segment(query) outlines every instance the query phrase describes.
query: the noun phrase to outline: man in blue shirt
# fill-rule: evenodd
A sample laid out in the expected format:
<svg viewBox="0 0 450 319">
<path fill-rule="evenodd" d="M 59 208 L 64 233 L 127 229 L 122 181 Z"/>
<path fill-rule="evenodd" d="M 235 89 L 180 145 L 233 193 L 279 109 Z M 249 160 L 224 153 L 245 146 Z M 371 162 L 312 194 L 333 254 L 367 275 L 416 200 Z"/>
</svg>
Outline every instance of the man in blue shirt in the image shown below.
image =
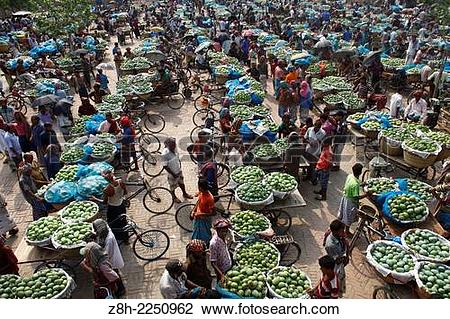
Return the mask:
<svg viewBox="0 0 450 319">
<path fill-rule="evenodd" d="M 98 73 L 96 78 L 96 82 L 100 83 L 100 88 L 105 91 L 105 92 L 110 93 L 110 91 L 108 87 L 109 81 L 106 75 L 104 74 L 102 69 L 97 69 Z"/>
</svg>

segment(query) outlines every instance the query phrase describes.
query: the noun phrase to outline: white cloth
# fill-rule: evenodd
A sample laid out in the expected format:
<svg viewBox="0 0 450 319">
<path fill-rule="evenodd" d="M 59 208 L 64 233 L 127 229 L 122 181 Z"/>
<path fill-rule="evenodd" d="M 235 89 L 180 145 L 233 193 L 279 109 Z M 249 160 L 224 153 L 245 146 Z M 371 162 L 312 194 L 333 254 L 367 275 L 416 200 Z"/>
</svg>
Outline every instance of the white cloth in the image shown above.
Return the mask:
<svg viewBox="0 0 450 319">
<path fill-rule="evenodd" d="M 6 206 L 6 202 L 3 196 L 3 195 L 0 194 L 0 235 L 4 235 L 8 232 L 16 227 L 16 224 L 12 218 L 9 214 L 7 209 Z"/>
<path fill-rule="evenodd" d="M 111 263 L 113 269 L 122 269 L 124 266 L 124 261 L 120 250 L 117 241 L 112 232 L 108 226 L 108 234 L 105 240 L 105 246 L 104 248 L 108 255 L 110 263 Z"/>
<path fill-rule="evenodd" d="M 174 299 L 183 293 L 188 291 L 185 285 L 187 277 L 184 272 L 178 279 L 171 277 L 168 271 L 164 269 L 164 272 L 160 280 L 160 291 L 164 299 Z"/>
<path fill-rule="evenodd" d="M 111 124 L 106 120 L 105 120 L 101 122 L 98 128 L 98 132 L 100 132 L 107 133 L 109 130 L 111 126 Z"/>
<path fill-rule="evenodd" d="M 165 167 L 169 168 L 174 174 L 178 174 L 181 173 L 181 162 L 177 153 L 172 152 L 167 148 L 166 147 L 163 151 L 161 158 L 162 160 L 162 166 Z"/>
<path fill-rule="evenodd" d="M 316 132 L 314 131 L 314 127 L 310 127 L 306 132 L 304 138 L 308 140 L 308 144 L 306 147 L 306 152 L 307 152 L 315 156 L 319 156 L 321 151 L 321 144 L 320 142 L 325 138 L 326 134 L 326 132 L 321 128 Z"/>
<path fill-rule="evenodd" d="M 8 147 L 6 142 L 5 137 L 6 132 L 4 130 L 0 129 L 0 152 L 3 152 L 8 151 Z"/>
<path fill-rule="evenodd" d="M 6 132 L 4 136 L 5 141 L 8 148 L 8 152 L 11 148 L 14 151 L 15 155 L 14 157 L 21 154 L 22 152 L 18 137 L 14 134 L 9 132 Z"/>
<path fill-rule="evenodd" d="M 426 117 L 427 113 L 427 104 L 425 100 L 421 98 L 417 102 L 415 98 L 413 98 L 409 103 L 405 110 L 405 114 L 404 115 L 406 119 L 409 116 L 418 117 L 422 120 Z"/>
<path fill-rule="evenodd" d="M 397 93 L 396 93 L 392 95 L 390 101 L 390 116 L 394 118 L 398 118 L 401 110 L 403 109 L 403 98 L 401 94 Z"/>
<path fill-rule="evenodd" d="M 421 82 L 427 82 L 428 80 L 428 78 L 432 69 L 431 68 L 429 65 L 426 65 L 420 70 Z"/>
<path fill-rule="evenodd" d="M 433 80 L 436 88 L 442 89 L 444 83 L 449 81 L 449 73 L 444 71 L 443 73 L 442 71 L 441 79 L 439 79 L 439 71 L 435 71 L 430 75 L 428 79 L 429 81 Z"/>
</svg>

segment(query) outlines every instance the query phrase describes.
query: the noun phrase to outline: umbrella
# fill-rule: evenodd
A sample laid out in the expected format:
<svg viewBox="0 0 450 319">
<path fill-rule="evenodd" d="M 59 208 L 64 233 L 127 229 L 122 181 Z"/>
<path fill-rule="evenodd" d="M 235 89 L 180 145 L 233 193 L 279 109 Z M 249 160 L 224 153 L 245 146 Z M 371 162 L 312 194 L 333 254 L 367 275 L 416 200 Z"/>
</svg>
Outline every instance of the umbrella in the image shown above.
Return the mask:
<svg viewBox="0 0 450 319">
<path fill-rule="evenodd" d="M 305 52 L 300 52 L 302 53 L 297 53 L 292 55 L 291 57 L 291 61 L 298 60 L 296 59 L 301 59 L 305 58 L 309 56 L 309 53 Z"/>
<path fill-rule="evenodd" d="M 167 58 L 165 54 L 162 52 L 158 50 L 152 50 L 154 51 L 149 51 L 145 56 L 151 61 L 158 62 L 166 59 Z"/>
<path fill-rule="evenodd" d="M 103 63 L 99 64 L 96 68 L 98 69 L 107 70 L 113 70 L 114 68 L 114 66 L 112 64 L 108 63 Z"/>
<path fill-rule="evenodd" d="M 33 102 L 31 107 L 36 108 L 40 106 L 45 105 L 52 104 L 58 102 L 59 98 L 58 96 L 51 94 L 36 98 Z"/>
<path fill-rule="evenodd" d="M 202 43 L 195 49 L 195 53 L 198 53 L 207 48 L 211 46 L 213 44 L 210 41 L 206 41 Z"/>
<path fill-rule="evenodd" d="M 85 49 L 78 49 L 72 52 L 74 55 L 80 55 L 87 54 L 89 51 Z"/>
<path fill-rule="evenodd" d="M 254 32 L 252 30 L 248 29 L 246 31 L 245 29 L 242 33 L 242 36 L 246 37 L 250 37 L 254 35 Z"/>
<path fill-rule="evenodd" d="M 318 49 L 323 48 L 332 47 L 332 45 L 330 41 L 325 39 L 325 40 L 318 41 L 314 46 L 314 48 Z"/>
<path fill-rule="evenodd" d="M 25 11 L 18 11 L 14 13 L 13 12 L 13 16 L 25 16 L 33 14 L 31 13 L 33 12 Z"/>
<path fill-rule="evenodd" d="M 71 99 L 64 98 L 60 100 L 56 103 L 56 107 L 71 107 L 73 105 L 73 101 L 69 100 Z"/>
<path fill-rule="evenodd" d="M 151 27 L 150 30 L 150 32 L 155 32 L 159 33 L 164 32 L 164 29 L 162 27 L 158 27 L 154 26 L 156 27 Z"/>
<path fill-rule="evenodd" d="M 375 59 L 381 55 L 383 51 L 379 50 L 380 51 L 373 51 L 367 54 L 367 55 L 364 59 L 362 63 L 365 66 L 370 66 Z"/>
</svg>

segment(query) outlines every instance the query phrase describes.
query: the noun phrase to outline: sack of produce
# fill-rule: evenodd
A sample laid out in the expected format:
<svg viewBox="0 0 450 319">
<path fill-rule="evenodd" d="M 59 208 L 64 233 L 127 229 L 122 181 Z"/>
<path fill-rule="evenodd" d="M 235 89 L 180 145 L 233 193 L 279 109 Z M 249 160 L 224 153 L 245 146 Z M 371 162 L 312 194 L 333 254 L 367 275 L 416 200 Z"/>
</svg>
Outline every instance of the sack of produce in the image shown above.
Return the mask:
<svg viewBox="0 0 450 319">
<path fill-rule="evenodd" d="M 416 255 L 419 260 L 425 260 L 437 262 L 450 262 L 450 241 L 436 233 L 426 229 L 419 229 L 410 229 L 402 233 L 401 240 L 402 244 L 410 250 Z"/>
<path fill-rule="evenodd" d="M 365 122 L 368 118 L 368 116 L 364 113 L 355 113 L 349 116 L 348 116 L 346 121 L 354 127 L 356 128 L 360 128 L 360 125 Z"/>
<path fill-rule="evenodd" d="M 423 222 L 426 220 L 429 214 L 429 210 L 426 203 L 417 196 L 416 194 L 403 192 L 392 192 L 386 199 L 382 209 L 383 215 L 394 223 L 402 226 L 411 225 Z"/>
<path fill-rule="evenodd" d="M 246 166 L 240 166 L 235 168 L 231 173 L 231 182 L 232 182 L 234 186 L 240 185 L 246 183 L 253 182 L 262 181 L 265 175 L 264 171 L 260 168 L 256 166 L 250 165 Z"/>
<path fill-rule="evenodd" d="M 236 202 L 244 208 L 251 208 L 255 209 L 262 208 L 274 202 L 272 190 L 267 187 L 260 181 L 257 182 L 251 182 L 239 185 L 236 191 L 235 196 Z"/>
<path fill-rule="evenodd" d="M 0 275 L 0 299 L 13 299 L 17 298 L 16 296 L 16 292 L 13 288 L 17 287 L 17 283 L 20 281 L 20 277 L 16 275 L 11 274 L 8 274 L 4 275 Z"/>
<path fill-rule="evenodd" d="M 279 266 L 267 272 L 267 283 L 269 294 L 274 297 L 279 299 L 290 298 L 304 298 L 308 296 L 306 291 L 312 288 L 312 283 L 310 278 L 302 271 L 294 267 L 287 267 Z"/>
<path fill-rule="evenodd" d="M 266 241 L 260 240 L 247 240 L 247 241 L 240 243 L 236 248 L 233 259 L 237 265 L 244 267 L 248 267 L 255 268 L 262 272 L 266 272 L 278 266 L 280 261 L 280 253 L 278 249 L 272 244 Z"/>
<path fill-rule="evenodd" d="M 442 148 L 439 144 L 431 140 L 419 137 L 409 139 L 403 142 L 402 145 L 404 156 L 404 160 L 407 164 L 417 168 L 424 168 L 433 165 L 442 149 Z"/>
<path fill-rule="evenodd" d="M 114 169 L 113 166 L 105 162 L 98 162 L 88 165 L 80 166 L 77 173 L 77 178 L 81 178 L 89 176 L 99 175 L 101 176 L 104 172 L 108 171 L 112 171 L 113 173 Z"/>
<path fill-rule="evenodd" d="M 363 189 L 366 193 L 370 192 L 375 196 L 380 196 L 383 194 L 399 190 L 399 184 L 393 179 L 391 178 L 382 177 L 378 178 L 371 178 L 366 181 L 364 186 Z M 385 203 L 383 201 L 381 204 Z"/>
<path fill-rule="evenodd" d="M 57 268 L 53 268 L 49 269 L 45 269 L 35 273 L 30 277 L 20 277 L 13 275 L 6 275 L 0 276 L 0 298 L 5 299 L 56 299 L 69 298 L 76 286 L 74 281 L 63 269 Z"/>
<path fill-rule="evenodd" d="M 95 234 L 93 228 L 92 223 L 79 222 L 75 223 L 65 224 L 58 228 L 52 236 L 51 240 L 53 245 L 57 249 L 77 249 L 85 246 L 88 241 L 93 234 Z"/>
<path fill-rule="evenodd" d="M 374 119 L 370 119 L 368 120 L 362 124 L 360 126 L 365 136 L 370 139 L 374 139 L 373 140 L 377 138 L 380 130 L 381 130 L 381 125 L 380 121 Z"/>
<path fill-rule="evenodd" d="M 379 273 L 384 277 L 386 281 L 396 284 L 405 284 L 414 278 L 414 269 L 416 258 L 411 254 L 408 251 L 405 247 L 397 243 L 390 241 L 380 240 L 374 242 L 368 246 L 366 256 L 368 261 L 375 269 Z"/>
<path fill-rule="evenodd" d="M 403 129 L 396 127 L 398 128 L 390 128 L 382 129 L 379 134 L 379 138 L 381 151 L 388 155 L 397 156 L 401 156 L 403 153 L 402 144 L 404 141 L 413 137 L 411 133 Z"/>
<path fill-rule="evenodd" d="M 72 200 L 76 194 L 77 189 L 75 182 L 59 181 L 48 188 L 44 195 L 44 199 L 51 204 L 61 204 L 66 203 Z"/>
<path fill-rule="evenodd" d="M 268 162 L 269 161 L 279 162 L 279 158 L 280 154 L 278 150 L 274 145 L 275 144 L 264 143 L 266 144 L 261 144 L 254 147 L 251 151 L 257 160 L 260 160 Z"/>
<path fill-rule="evenodd" d="M 238 104 L 243 104 L 245 105 L 250 104 L 252 98 L 251 97 L 251 91 L 247 89 L 245 90 L 239 90 L 234 93 L 233 100 Z"/>
<path fill-rule="evenodd" d="M 288 140 L 287 138 L 278 138 L 274 143 L 275 148 L 279 151 L 280 154 L 284 153 L 288 148 L 289 147 Z"/>
<path fill-rule="evenodd" d="M 117 147 L 113 144 L 108 142 L 102 141 L 97 141 L 99 142 L 95 142 L 92 146 L 92 151 L 89 155 L 94 158 L 97 159 L 105 159 L 112 158 L 115 154 L 117 150 Z"/>
<path fill-rule="evenodd" d="M 450 155 L 450 134 L 440 131 L 431 131 L 427 133 L 425 133 L 428 138 L 436 142 L 440 145 L 442 149 L 440 153 L 438 155 L 436 159 L 436 161 L 441 161 L 447 159 Z"/>
<path fill-rule="evenodd" d="M 85 199 L 89 198 L 93 196 L 98 198 L 102 198 L 104 189 L 109 183 L 104 177 L 96 175 L 92 176 L 89 176 L 82 178 L 77 182 L 76 187 L 77 194 L 81 199 L 85 198 Z"/>
<path fill-rule="evenodd" d="M 25 240 L 29 245 L 42 247 L 47 246 L 51 243 L 51 237 L 58 228 L 63 225 L 63 222 L 58 218 L 54 216 L 49 216 L 47 217 L 43 217 L 37 220 L 30 223 L 27 228 L 25 232 Z"/>
<path fill-rule="evenodd" d="M 262 299 L 267 295 L 266 277 L 262 271 L 258 267 L 244 266 L 233 266 L 226 274 L 220 286 L 232 293 L 242 298 L 251 298 Z M 233 295 L 231 298 L 235 298 Z"/>
<path fill-rule="evenodd" d="M 236 105 L 236 104 L 230 106 L 230 112 L 231 116 L 235 119 L 240 119 L 244 121 L 247 120 L 252 119 L 253 117 L 252 109 L 249 106 L 245 105 Z"/>
<path fill-rule="evenodd" d="M 283 198 L 290 193 L 294 192 L 298 188 L 298 184 L 295 178 L 291 174 L 277 172 L 273 172 L 265 176 L 263 183 L 272 190 L 275 197 L 279 198 Z"/>
<path fill-rule="evenodd" d="M 243 238 L 248 237 L 254 235 L 259 232 L 265 231 L 271 227 L 270 221 L 266 217 L 260 213 L 250 210 L 244 210 L 246 211 L 241 211 L 233 215 L 230 219 L 232 226 L 233 231 L 240 237 Z"/>
<path fill-rule="evenodd" d="M 416 280 L 417 285 L 420 290 L 420 294 L 425 298 L 429 299 L 433 298 L 446 299 L 450 299 L 450 267 L 443 264 L 422 261 L 417 263 L 414 271 L 414 275 Z"/>
<path fill-rule="evenodd" d="M 78 162 L 83 159 L 84 155 L 83 147 L 79 145 L 74 145 L 65 149 L 62 153 L 60 157 L 61 162 L 68 164 L 74 164 Z"/>
<path fill-rule="evenodd" d="M 399 185 L 401 191 L 404 191 L 416 194 L 417 195 L 424 201 L 427 202 L 431 201 L 434 197 L 430 190 L 431 190 L 432 186 L 426 183 L 417 180 L 411 179 L 405 178 L 407 179 L 396 179 L 396 181 Z"/>
<path fill-rule="evenodd" d="M 94 221 L 97 217 L 99 212 L 99 206 L 95 202 L 89 201 L 74 201 L 68 205 L 59 212 L 61 219 L 65 223 L 88 222 Z"/>
<path fill-rule="evenodd" d="M 73 182 L 77 179 L 77 175 L 79 168 L 83 166 L 81 165 L 64 165 L 55 176 L 54 179 L 57 182 L 62 181 Z"/>
</svg>

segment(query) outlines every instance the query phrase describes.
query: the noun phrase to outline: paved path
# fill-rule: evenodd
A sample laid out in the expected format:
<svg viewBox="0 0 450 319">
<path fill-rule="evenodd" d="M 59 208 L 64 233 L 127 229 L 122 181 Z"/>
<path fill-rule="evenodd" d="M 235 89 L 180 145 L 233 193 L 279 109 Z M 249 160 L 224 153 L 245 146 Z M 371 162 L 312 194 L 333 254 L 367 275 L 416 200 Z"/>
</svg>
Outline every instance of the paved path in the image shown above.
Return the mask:
<svg viewBox="0 0 450 319">
<path fill-rule="evenodd" d="M 347 174 L 356 159 L 354 148 L 349 144 L 345 149 L 352 159 L 342 165 L 342 170 L 331 174 L 328 197 L 328 201 L 324 203 L 315 200 L 312 185 L 308 183 L 300 185 L 300 190 L 307 202 L 307 206 L 299 209 L 291 209 L 289 212 L 293 218 L 293 224 L 291 232 L 302 248 L 302 255 L 296 266 L 307 272 L 313 282 L 317 282 L 320 276 L 317 260 L 325 253 L 322 245 L 323 235 L 329 224 L 336 216 L 341 194 L 340 193 Z M 152 215 L 143 208 L 141 200 L 142 195 L 133 201 L 128 213 L 143 228 L 160 228 L 169 234 L 171 242 L 170 248 L 163 259 L 150 263 L 146 263 L 136 258 L 133 254 L 130 246 L 121 246 L 126 263 L 122 272 L 127 290 L 126 298 L 161 298 L 158 286 L 160 277 L 169 258 L 184 258 L 184 248 L 189 239 L 189 235 L 179 229 L 175 222 L 174 217 L 176 206 L 166 214 L 159 216 Z M 344 298 L 371 298 L 373 287 L 380 284 L 378 277 L 370 268 L 361 252 L 367 247 L 363 243 L 355 250 L 350 264 L 347 268 L 347 292 Z M 6 165 L 1 165 L 0 170 L 0 175 L 2 182 L 1 192 L 6 196 L 9 209 L 19 226 L 20 230 L 18 236 L 8 239 L 9 244 L 16 248 L 22 238 L 24 230 L 31 219 L 31 211 L 29 205 L 24 201 L 19 189 L 15 174 L 11 173 Z M 181 110 L 174 111 L 163 105 L 153 110 L 164 115 L 167 122 L 166 127 L 161 137 L 162 142 L 166 136 L 175 136 L 178 141 L 189 140 L 189 133 L 193 126 L 191 120 L 194 108 L 192 102 L 185 104 Z M 78 287 L 72 296 L 76 298 L 92 298 L 92 290 L 90 277 L 78 269 L 76 274 Z M 188 191 L 193 194 L 196 190 L 196 167 L 187 159 L 182 163 Z M 152 184 L 166 185 L 166 176 L 163 175 L 152 181 Z M 116 78 L 115 71 L 107 71 L 113 89 Z M 31 272 L 34 265 L 21 267 L 21 274 L 27 274 Z M 269 104 L 276 115 L 276 108 L 274 98 L 267 98 Z M 111 62 L 110 49 L 106 62 Z"/>
</svg>

